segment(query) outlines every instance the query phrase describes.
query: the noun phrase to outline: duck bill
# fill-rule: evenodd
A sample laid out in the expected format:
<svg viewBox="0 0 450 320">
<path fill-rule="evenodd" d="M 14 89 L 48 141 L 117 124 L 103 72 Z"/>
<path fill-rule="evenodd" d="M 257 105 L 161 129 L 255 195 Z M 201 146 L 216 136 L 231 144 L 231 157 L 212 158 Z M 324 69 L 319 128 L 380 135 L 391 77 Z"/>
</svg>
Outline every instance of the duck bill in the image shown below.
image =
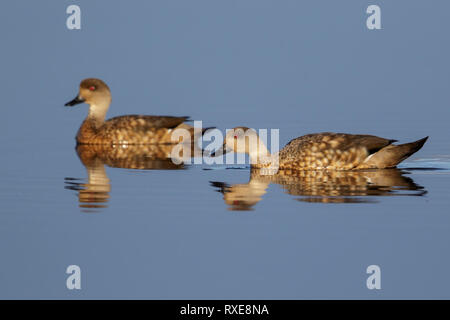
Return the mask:
<svg viewBox="0 0 450 320">
<path fill-rule="evenodd" d="M 225 142 L 220 148 L 210 153 L 210 157 L 217 157 L 222 156 L 232 151 L 232 149 L 231 148 L 227 148 Z"/>
<path fill-rule="evenodd" d="M 80 99 L 78 95 L 77 97 L 76 97 L 72 100 L 66 103 L 65 106 L 70 107 L 74 106 L 75 105 L 80 104 L 84 102 L 84 99 Z"/>
</svg>

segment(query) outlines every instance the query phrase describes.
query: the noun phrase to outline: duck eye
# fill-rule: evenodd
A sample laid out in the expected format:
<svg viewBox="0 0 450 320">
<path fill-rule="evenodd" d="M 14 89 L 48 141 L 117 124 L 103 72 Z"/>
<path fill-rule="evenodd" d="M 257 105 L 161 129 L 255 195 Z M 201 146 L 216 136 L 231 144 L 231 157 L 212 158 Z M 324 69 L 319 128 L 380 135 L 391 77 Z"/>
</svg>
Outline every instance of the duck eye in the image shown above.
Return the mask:
<svg viewBox="0 0 450 320">
<path fill-rule="evenodd" d="M 95 89 L 95 86 L 92 86 L 90 87 L 89 88 L 90 91 L 95 91 L 96 87 Z"/>
</svg>

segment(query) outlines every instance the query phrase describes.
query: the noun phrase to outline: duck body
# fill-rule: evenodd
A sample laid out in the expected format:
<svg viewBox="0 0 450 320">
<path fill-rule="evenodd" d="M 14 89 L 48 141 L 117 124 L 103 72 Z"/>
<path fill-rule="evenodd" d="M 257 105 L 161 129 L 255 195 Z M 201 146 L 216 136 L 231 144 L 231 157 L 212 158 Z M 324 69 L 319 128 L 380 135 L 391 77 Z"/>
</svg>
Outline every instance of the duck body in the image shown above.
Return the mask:
<svg viewBox="0 0 450 320">
<path fill-rule="evenodd" d="M 279 169 L 284 170 L 343 170 L 392 168 L 405 159 L 420 149 L 428 138 L 425 138 L 410 144 L 400 145 L 392 145 L 398 140 L 387 139 L 371 135 L 366 135 L 325 132 L 327 133 L 310 134 L 291 140 L 279 153 Z"/>
<path fill-rule="evenodd" d="M 190 143 L 200 135 L 194 135 L 194 128 L 184 122 L 188 120 L 188 117 L 130 115 L 115 117 L 105 121 L 106 114 L 109 108 L 111 101 L 111 93 L 109 88 L 102 80 L 94 78 L 89 78 L 84 80 L 80 83 L 78 95 L 71 101 L 64 105 L 71 107 L 83 103 L 89 104 L 89 113 L 79 129 L 76 138 L 77 144 L 85 144 L 92 145 L 107 144 L 111 145 L 122 144 L 132 145 L 147 144 L 167 144 L 180 142 L 180 140 L 172 141 L 172 134 L 175 129 L 186 129 L 186 134 L 180 133 L 182 140 L 188 135 L 191 139 Z"/>
<path fill-rule="evenodd" d="M 250 155 L 251 164 L 253 168 L 271 168 L 275 167 L 279 170 L 284 170 L 284 173 L 301 170 L 348 170 L 393 168 L 399 163 L 419 150 L 425 143 L 428 137 L 407 144 L 393 145 L 397 140 L 383 138 L 371 135 L 338 133 L 326 132 L 306 135 L 293 139 L 281 150 L 276 154 L 270 155 L 254 130 L 243 127 L 238 127 L 228 133 L 225 142 L 224 147 L 234 151 L 239 150 L 239 142 L 244 143 L 250 140 L 252 136 L 257 135 L 252 141 L 258 141 L 258 148 L 246 148 L 244 152 Z"/>
<path fill-rule="evenodd" d="M 331 170 L 345 170 L 375 168 L 383 168 L 395 166 L 398 159 L 383 159 L 386 161 L 375 162 L 376 158 L 372 159 L 377 153 L 390 146 L 395 147 L 391 144 L 397 140 L 381 138 L 371 135 L 350 134 L 325 132 L 326 133 L 310 134 L 296 138 L 289 142 L 279 153 L 279 159 L 280 169 L 293 169 L 302 170 L 307 169 L 320 170 L 324 169 Z"/>
<path fill-rule="evenodd" d="M 188 119 L 187 117 L 151 116 L 135 115 L 126 115 L 112 118 L 102 123 L 92 118 L 88 117 L 82 124 L 77 133 L 76 140 L 78 144 L 91 144 L 95 145 L 102 144 L 130 144 L 134 145 L 143 144 L 156 144 L 175 143 L 171 139 L 173 130 L 179 127 L 193 130 L 193 129 L 182 123 Z"/>
</svg>

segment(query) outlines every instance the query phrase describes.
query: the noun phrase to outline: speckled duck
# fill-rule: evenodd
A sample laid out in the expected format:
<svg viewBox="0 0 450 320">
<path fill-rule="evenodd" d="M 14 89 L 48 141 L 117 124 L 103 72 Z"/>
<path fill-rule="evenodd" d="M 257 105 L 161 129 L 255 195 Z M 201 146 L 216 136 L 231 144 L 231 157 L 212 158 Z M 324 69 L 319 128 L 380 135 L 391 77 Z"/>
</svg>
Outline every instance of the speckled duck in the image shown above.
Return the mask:
<svg viewBox="0 0 450 320">
<path fill-rule="evenodd" d="M 422 148 L 428 137 L 413 142 L 398 145 L 392 144 L 398 140 L 386 139 L 371 135 L 337 133 L 325 132 L 326 133 L 309 134 L 291 140 L 278 154 L 278 169 L 286 173 L 298 170 L 347 170 L 392 168 Z M 227 133 L 222 150 L 243 152 L 249 154 L 253 168 L 268 168 L 272 166 L 271 162 L 260 160 L 270 154 L 264 144 L 260 141 L 256 131 L 245 127 L 237 127 Z M 250 149 L 247 143 L 252 140 L 256 141 L 260 147 Z M 245 151 L 241 146 L 245 146 Z"/>
<path fill-rule="evenodd" d="M 78 144 L 98 145 L 109 144 L 107 145 L 124 144 L 134 145 L 153 144 L 161 144 L 174 143 L 171 139 L 171 134 L 174 129 L 181 128 L 189 130 L 193 138 L 194 132 L 193 127 L 184 123 L 189 117 L 158 116 L 136 115 L 128 115 L 115 117 L 105 121 L 106 114 L 109 108 L 111 101 L 111 93 L 109 88 L 102 80 L 94 78 L 83 79 L 79 87 L 79 94 L 71 101 L 65 104 L 65 106 L 73 106 L 82 103 L 90 104 L 89 113 L 79 129 L 76 138 Z"/>
</svg>

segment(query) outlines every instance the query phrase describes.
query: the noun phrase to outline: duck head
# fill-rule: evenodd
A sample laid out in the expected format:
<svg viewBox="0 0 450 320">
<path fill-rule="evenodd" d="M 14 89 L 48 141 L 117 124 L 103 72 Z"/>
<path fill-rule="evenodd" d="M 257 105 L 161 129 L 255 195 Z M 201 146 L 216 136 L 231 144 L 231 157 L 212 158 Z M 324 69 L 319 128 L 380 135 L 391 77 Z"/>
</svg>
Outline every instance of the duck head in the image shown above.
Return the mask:
<svg viewBox="0 0 450 320">
<path fill-rule="evenodd" d="M 227 131 L 222 148 L 219 149 L 211 154 L 211 156 L 219 156 L 232 151 L 236 153 L 243 153 L 249 155 L 252 163 L 257 163 L 261 157 L 265 156 L 270 155 L 265 145 L 259 138 L 257 132 L 253 129 L 245 127 L 236 127 L 232 129 Z"/>
<path fill-rule="evenodd" d="M 80 84 L 79 88 L 79 92 L 77 96 L 72 100 L 66 103 L 65 106 L 71 107 L 81 103 L 85 103 L 90 105 L 89 116 L 99 118 L 104 118 L 111 102 L 111 95 L 109 87 L 102 80 L 94 78 L 89 78 L 83 80 Z"/>
</svg>

